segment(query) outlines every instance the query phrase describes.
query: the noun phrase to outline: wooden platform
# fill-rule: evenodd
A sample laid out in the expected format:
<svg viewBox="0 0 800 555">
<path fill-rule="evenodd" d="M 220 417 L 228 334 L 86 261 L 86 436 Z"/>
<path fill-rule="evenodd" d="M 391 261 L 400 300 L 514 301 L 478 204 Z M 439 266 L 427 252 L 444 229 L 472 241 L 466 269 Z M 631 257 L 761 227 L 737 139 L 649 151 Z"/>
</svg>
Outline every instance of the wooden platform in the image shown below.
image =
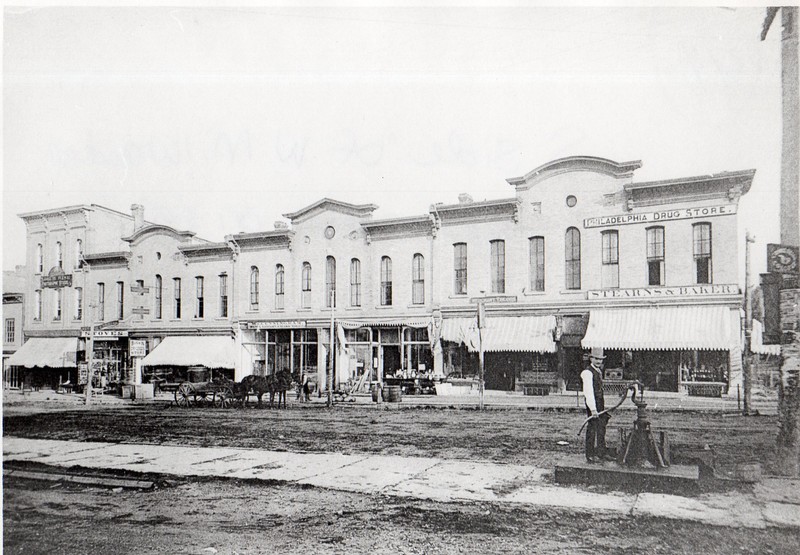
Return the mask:
<svg viewBox="0 0 800 555">
<path fill-rule="evenodd" d="M 695 487 L 700 479 L 699 467 L 692 465 L 672 465 L 664 469 L 640 467 L 629 467 L 612 462 L 605 462 L 594 464 L 588 463 L 581 457 L 572 462 L 555 466 L 555 482 L 565 484 L 606 485 L 623 489 L 633 489 L 656 492 L 670 492 L 679 488 Z"/>
</svg>

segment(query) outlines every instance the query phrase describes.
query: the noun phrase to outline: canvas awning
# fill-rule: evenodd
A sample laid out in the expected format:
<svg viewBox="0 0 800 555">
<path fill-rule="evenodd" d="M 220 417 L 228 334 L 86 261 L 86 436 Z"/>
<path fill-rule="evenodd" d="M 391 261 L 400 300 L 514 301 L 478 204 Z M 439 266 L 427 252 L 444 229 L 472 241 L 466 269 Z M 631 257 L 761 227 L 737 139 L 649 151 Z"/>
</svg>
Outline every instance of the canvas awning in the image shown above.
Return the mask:
<svg viewBox="0 0 800 555">
<path fill-rule="evenodd" d="M 553 339 L 553 334 L 556 324 L 555 316 L 521 316 L 517 317 L 499 316 L 490 316 L 486 318 L 486 326 L 481 332 L 484 352 L 528 352 L 553 353 L 557 351 L 557 347 Z M 474 326 L 475 318 L 444 319 L 442 327 L 442 339 L 466 344 L 470 351 L 475 351 L 479 349 Z"/>
<path fill-rule="evenodd" d="M 739 342 L 739 330 L 733 330 L 731 312 L 729 308 L 713 306 L 672 306 L 622 309 L 600 309 L 591 311 L 587 330 L 581 344 L 584 349 L 599 347 L 610 349 L 655 350 L 730 350 L 733 345 Z"/>
<path fill-rule="evenodd" d="M 27 368 L 41 367 L 60 368 L 76 368 L 76 359 L 77 337 L 55 337 L 41 338 L 37 337 L 28 339 L 14 354 L 10 356 L 7 362 L 8 366 L 21 366 Z"/>
<path fill-rule="evenodd" d="M 407 318 L 389 318 L 365 320 L 363 321 L 338 319 L 335 321 L 345 329 L 357 329 L 363 327 L 403 327 L 426 328 L 430 321 L 430 316 L 423 317 Z"/>
<path fill-rule="evenodd" d="M 222 368 L 233 369 L 236 356 L 235 340 L 227 336 L 171 336 L 163 339 L 155 349 L 142 359 L 142 366 L 204 366 L 208 368 Z"/>
</svg>

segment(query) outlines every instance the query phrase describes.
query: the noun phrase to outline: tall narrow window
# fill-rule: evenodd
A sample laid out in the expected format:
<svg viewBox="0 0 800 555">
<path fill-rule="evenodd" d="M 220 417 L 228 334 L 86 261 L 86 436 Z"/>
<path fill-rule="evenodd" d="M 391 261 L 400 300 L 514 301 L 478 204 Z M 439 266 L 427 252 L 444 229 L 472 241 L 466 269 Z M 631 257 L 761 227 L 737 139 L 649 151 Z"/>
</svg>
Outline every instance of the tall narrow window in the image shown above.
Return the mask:
<svg viewBox="0 0 800 555">
<path fill-rule="evenodd" d="M 155 292 L 154 290 L 155 300 L 154 313 L 155 319 L 162 319 L 162 309 L 163 287 L 163 283 L 161 275 L 156 275 L 155 280 Z"/>
<path fill-rule="evenodd" d="M 284 296 L 285 276 L 283 264 L 277 264 L 275 272 L 275 309 L 280 310 L 284 310 Z"/>
<path fill-rule="evenodd" d="M 38 273 L 42 273 L 44 268 L 43 253 L 43 248 L 42 244 L 37 244 L 36 253 L 36 265 Z"/>
<path fill-rule="evenodd" d="M 63 250 L 62 243 L 60 242 L 56 242 L 56 253 L 55 251 L 56 259 L 56 263 L 59 268 L 63 268 Z"/>
<path fill-rule="evenodd" d="M 491 289 L 492 293 L 505 293 L 505 242 L 502 240 L 494 240 L 490 242 L 490 261 L 491 283 Z"/>
<path fill-rule="evenodd" d="M 712 283 L 712 246 L 711 223 L 699 223 L 693 225 L 694 258 L 696 273 L 696 283 L 701 284 L 708 284 Z"/>
<path fill-rule="evenodd" d="M 181 319 L 181 278 L 173 278 L 174 290 L 174 319 Z"/>
<path fill-rule="evenodd" d="M 100 322 L 104 320 L 105 312 L 105 283 L 98 283 L 97 294 L 97 318 Z"/>
<path fill-rule="evenodd" d="M 648 285 L 664 285 L 664 262 L 665 258 L 664 235 L 664 228 L 659 226 L 646 229 L 647 241 L 647 253 Z"/>
<path fill-rule="evenodd" d="M 42 290 L 36 290 L 34 295 L 35 299 L 35 309 L 34 320 L 40 321 L 42 318 Z"/>
<path fill-rule="evenodd" d="M 326 307 L 330 308 L 331 306 L 335 306 L 336 282 L 336 262 L 334 257 L 328 256 L 326 259 Z"/>
<path fill-rule="evenodd" d="M 577 228 L 571 227 L 567 229 L 565 236 L 565 285 L 566 289 L 573 290 L 581 288 L 581 242 L 580 233 Z"/>
<path fill-rule="evenodd" d="M 541 292 L 545 290 L 545 251 L 544 238 L 540 236 L 536 236 L 529 239 L 530 290 Z"/>
<path fill-rule="evenodd" d="M 227 318 L 228 316 L 228 301 L 227 274 L 223 273 L 219 275 L 219 283 L 220 305 L 220 317 Z"/>
<path fill-rule="evenodd" d="M 456 243 L 454 246 L 454 294 L 459 295 L 467 295 L 467 243 Z"/>
<path fill-rule="evenodd" d="M 351 260 L 350 269 L 350 305 L 353 307 L 361 307 L 361 265 L 360 260 L 355 258 Z"/>
<path fill-rule="evenodd" d="M 74 297 L 75 304 L 74 309 L 74 320 L 82 320 L 83 304 L 83 292 L 81 287 L 75 288 Z"/>
<path fill-rule="evenodd" d="M 614 230 L 610 230 L 602 233 L 602 256 L 601 279 L 601 286 L 604 288 L 619 288 L 619 248 L 618 231 Z"/>
<path fill-rule="evenodd" d="M 204 318 L 204 278 L 201 276 L 196 276 L 196 293 L 195 314 L 195 318 Z"/>
<path fill-rule="evenodd" d="M 424 257 L 418 253 L 413 256 L 412 263 L 412 304 L 424 304 L 425 298 Z"/>
<path fill-rule="evenodd" d="M 54 320 L 60 321 L 62 317 L 62 289 L 54 289 Z"/>
<path fill-rule="evenodd" d="M 5 321 L 5 343 L 15 343 L 15 322 L 14 318 L 7 318 Z"/>
<path fill-rule="evenodd" d="M 391 258 L 384 256 L 381 259 L 380 273 L 381 285 L 381 294 L 380 301 L 382 306 L 388 306 L 392 305 L 392 263 Z"/>
<path fill-rule="evenodd" d="M 117 319 L 121 321 L 124 317 L 124 282 L 117 282 Z"/>
<path fill-rule="evenodd" d="M 250 310 L 258 310 L 259 306 L 259 271 L 257 267 L 252 266 L 250 272 Z"/>
<path fill-rule="evenodd" d="M 312 269 L 310 263 L 304 262 L 302 266 L 301 277 L 301 308 L 310 308 L 311 304 L 311 271 Z"/>
<path fill-rule="evenodd" d="M 75 245 L 75 268 L 79 268 L 80 266 L 83 255 L 83 243 L 81 239 L 77 239 Z"/>
</svg>

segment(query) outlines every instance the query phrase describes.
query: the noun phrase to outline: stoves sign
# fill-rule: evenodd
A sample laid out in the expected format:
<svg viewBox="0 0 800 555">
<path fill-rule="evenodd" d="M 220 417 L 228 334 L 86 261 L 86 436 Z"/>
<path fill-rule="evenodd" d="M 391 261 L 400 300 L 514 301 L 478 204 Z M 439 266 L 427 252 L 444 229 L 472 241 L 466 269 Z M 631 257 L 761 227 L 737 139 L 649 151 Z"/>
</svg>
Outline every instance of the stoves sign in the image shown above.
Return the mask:
<svg viewBox="0 0 800 555">
<path fill-rule="evenodd" d="M 55 266 L 45 275 L 41 276 L 41 288 L 55 288 L 72 287 L 72 274 L 65 274 L 62 268 Z"/>
</svg>

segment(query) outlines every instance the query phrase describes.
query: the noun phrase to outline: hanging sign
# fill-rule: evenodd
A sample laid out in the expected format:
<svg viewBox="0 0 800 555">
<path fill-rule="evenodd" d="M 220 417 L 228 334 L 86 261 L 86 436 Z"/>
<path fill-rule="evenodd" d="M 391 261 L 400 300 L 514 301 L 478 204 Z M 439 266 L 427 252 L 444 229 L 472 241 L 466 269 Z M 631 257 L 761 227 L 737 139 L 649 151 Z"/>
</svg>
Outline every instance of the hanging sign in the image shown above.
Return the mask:
<svg viewBox="0 0 800 555">
<path fill-rule="evenodd" d="M 142 357 L 146 356 L 146 348 L 147 340 L 130 340 L 129 345 L 129 355 L 132 357 Z"/>
<path fill-rule="evenodd" d="M 131 292 L 133 293 L 137 293 L 144 294 L 149 293 L 149 287 L 137 285 L 132 284 L 130 287 Z"/>
</svg>

